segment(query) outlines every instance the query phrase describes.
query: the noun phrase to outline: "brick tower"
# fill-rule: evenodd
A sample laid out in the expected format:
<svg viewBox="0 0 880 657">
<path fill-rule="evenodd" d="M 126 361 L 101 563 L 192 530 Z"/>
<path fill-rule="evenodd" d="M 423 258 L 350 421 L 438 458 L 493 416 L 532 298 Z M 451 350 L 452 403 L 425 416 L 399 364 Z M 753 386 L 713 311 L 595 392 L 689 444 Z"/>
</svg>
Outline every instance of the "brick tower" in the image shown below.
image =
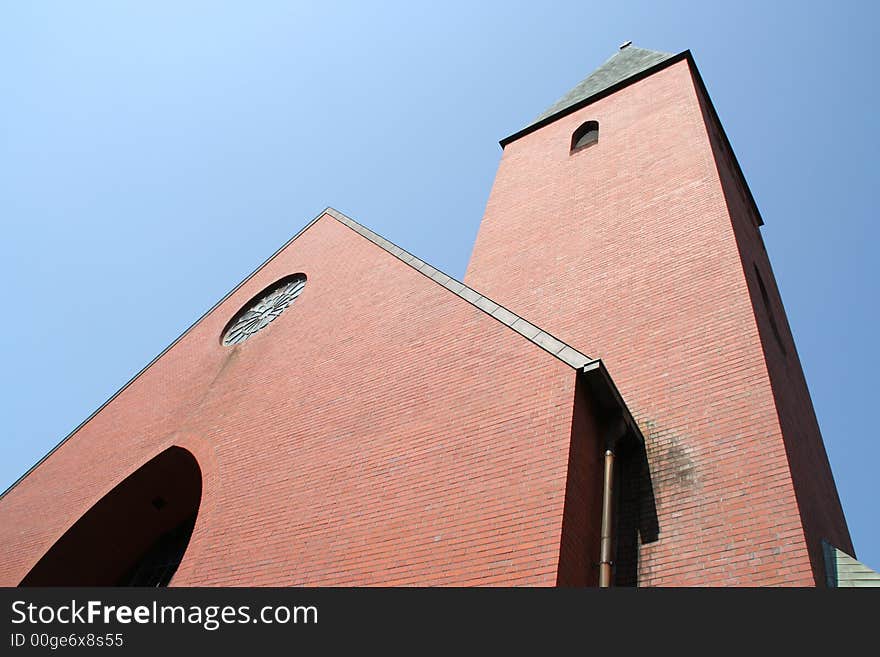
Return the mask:
<svg viewBox="0 0 880 657">
<path fill-rule="evenodd" d="M 584 352 L 602 356 L 645 435 L 658 532 L 638 549 L 638 563 L 618 563 L 618 580 L 638 578 L 639 585 L 821 585 L 825 580 L 823 540 L 852 554 L 852 546 L 801 367 L 760 232 L 762 220 L 689 51 L 673 56 L 627 45 L 526 128 L 502 141 L 503 155 L 464 281 Z M 621 498 L 622 514 L 640 514 L 645 500 Z"/>
</svg>

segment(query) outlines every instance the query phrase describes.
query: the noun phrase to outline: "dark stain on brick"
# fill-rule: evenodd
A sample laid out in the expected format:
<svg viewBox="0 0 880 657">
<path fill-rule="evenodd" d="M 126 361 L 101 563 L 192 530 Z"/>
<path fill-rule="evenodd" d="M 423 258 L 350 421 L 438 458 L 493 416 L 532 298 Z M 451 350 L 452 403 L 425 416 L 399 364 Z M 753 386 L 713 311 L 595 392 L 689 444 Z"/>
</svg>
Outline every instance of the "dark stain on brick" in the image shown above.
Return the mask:
<svg viewBox="0 0 880 657">
<path fill-rule="evenodd" d="M 673 430 L 664 428 L 654 420 L 641 418 L 641 422 L 646 441 L 646 447 L 652 475 L 655 483 L 661 491 L 672 486 L 683 488 L 698 488 L 699 482 L 697 466 L 692 457 L 690 450 L 686 447 L 688 438 Z"/>
<path fill-rule="evenodd" d="M 674 478 L 672 481 L 683 487 L 694 487 L 696 484 L 696 478 L 695 465 L 683 447 L 679 444 L 673 443 L 666 451 L 663 458 L 663 462 L 668 472 L 674 473 Z"/>
</svg>

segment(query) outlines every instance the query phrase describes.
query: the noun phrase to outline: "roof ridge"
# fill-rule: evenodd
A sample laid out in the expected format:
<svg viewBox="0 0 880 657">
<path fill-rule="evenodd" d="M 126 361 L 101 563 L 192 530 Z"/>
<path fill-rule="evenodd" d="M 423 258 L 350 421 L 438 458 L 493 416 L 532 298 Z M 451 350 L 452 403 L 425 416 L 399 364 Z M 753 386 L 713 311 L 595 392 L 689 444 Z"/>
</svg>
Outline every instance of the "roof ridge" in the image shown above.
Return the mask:
<svg viewBox="0 0 880 657">
<path fill-rule="evenodd" d="M 0 493 L 0 499 L 6 496 L 63 445 L 75 435 L 205 319 L 313 225 L 324 215 L 328 215 L 411 266 L 525 337 L 535 344 L 577 370 L 584 372 L 595 371 L 610 381 L 601 359 L 590 358 L 472 289 L 440 271 L 385 239 L 329 205 L 314 217 L 265 260 L 206 311 L 87 417 L 74 428 L 15 481 Z M 606 387 L 619 397 L 614 383 L 605 383 Z M 630 425 L 636 426 L 627 409 Z M 462 287 L 456 291 L 458 284 Z M 447 280 L 442 282 L 444 275 Z"/>
<path fill-rule="evenodd" d="M 632 45 L 628 45 L 621 48 L 579 82 L 560 98 L 549 108 L 536 117 L 533 122 L 537 122 L 555 114 L 580 101 L 629 78 L 644 70 L 671 58 L 674 54 L 642 48 Z"/>
<path fill-rule="evenodd" d="M 546 110 L 517 132 L 499 141 L 502 147 L 514 140 L 560 118 L 645 77 L 689 55 L 687 50 L 677 54 L 651 50 L 627 44 L 615 53 L 573 87 Z"/>
<path fill-rule="evenodd" d="M 576 349 L 506 308 L 403 249 L 344 214 L 328 206 L 323 212 L 333 218 L 435 282 L 521 335 L 539 347 L 575 369 L 580 369 L 595 360 Z"/>
</svg>

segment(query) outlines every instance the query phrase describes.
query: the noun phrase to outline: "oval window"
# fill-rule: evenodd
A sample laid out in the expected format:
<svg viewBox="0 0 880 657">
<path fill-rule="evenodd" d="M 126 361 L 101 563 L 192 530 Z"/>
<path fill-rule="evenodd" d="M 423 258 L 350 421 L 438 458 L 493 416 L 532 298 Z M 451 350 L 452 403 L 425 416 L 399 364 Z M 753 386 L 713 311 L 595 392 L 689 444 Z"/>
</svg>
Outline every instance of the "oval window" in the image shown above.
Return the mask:
<svg viewBox="0 0 880 657">
<path fill-rule="evenodd" d="M 302 273 L 297 273 L 284 278 L 265 289 L 250 301 L 237 313 L 224 330 L 222 340 L 224 346 L 240 344 L 262 330 L 281 315 L 297 298 L 302 292 L 306 283 L 306 276 Z"/>
</svg>

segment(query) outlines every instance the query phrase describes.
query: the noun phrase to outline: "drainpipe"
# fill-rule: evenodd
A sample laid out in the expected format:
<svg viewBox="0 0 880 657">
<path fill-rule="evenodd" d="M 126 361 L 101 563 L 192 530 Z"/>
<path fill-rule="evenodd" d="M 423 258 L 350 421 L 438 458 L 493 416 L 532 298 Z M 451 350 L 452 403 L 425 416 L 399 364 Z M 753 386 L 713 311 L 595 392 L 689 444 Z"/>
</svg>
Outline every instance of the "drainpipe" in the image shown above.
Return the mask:
<svg viewBox="0 0 880 657">
<path fill-rule="evenodd" d="M 599 574 L 599 587 L 606 588 L 611 587 L 612 569 L 612 563 L 613 517 L 612 499 L 614 487 L 613 475 L 615 455 L 613 449 L 607 449 L 605 453 L 604 483 L 603 490 L 600 551 Z"/>
<path fill-rule="evenodd" d="M 604 474 L 601 527 L 599 572 L 599 588 L 610 588 L 612 580 L 612 558 L 614 517 L 613 500 L 615 482 L 614 481 L 615 449 L 618 441 L 626 432 L 626 424 L 623 418 L 617 418 L 616 422 L 612 422 L 607 433 L 604 461 Z"/>
</svg>

